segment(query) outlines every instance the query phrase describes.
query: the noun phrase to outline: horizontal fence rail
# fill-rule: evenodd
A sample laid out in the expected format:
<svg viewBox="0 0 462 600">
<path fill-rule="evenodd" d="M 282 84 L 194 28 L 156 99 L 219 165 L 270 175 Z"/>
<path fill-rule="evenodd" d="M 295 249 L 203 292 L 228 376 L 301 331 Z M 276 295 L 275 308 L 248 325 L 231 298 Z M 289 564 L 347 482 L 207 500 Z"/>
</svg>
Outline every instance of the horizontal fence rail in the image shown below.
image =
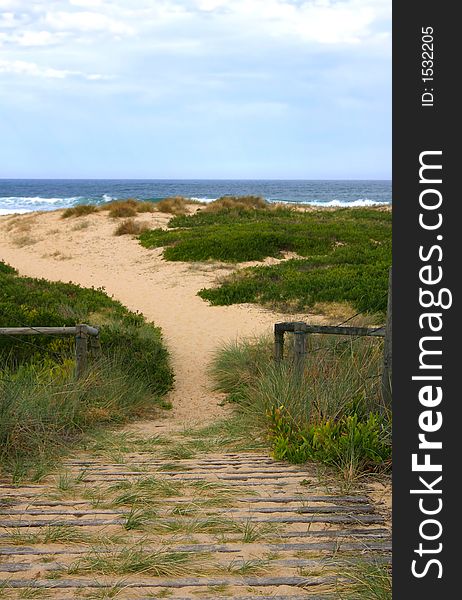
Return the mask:
<svg viewBox="0 0 462 600">
<path fill-rule="evenodd" d="M 85 325 L 77 325 L 79 326 L 67 327 L 14 327 L 0 328 L 0 335 L 32 335 L 37 334 L 46 335 L 76 335 L 78 327 L 87 327 L 87 335 L 95 336 L 99 336 L 99 329 Z"/>
<path fill-rule="evenodd" d="M 276 364 L 280 364 L 284 355 L 284 333 L 291 333 L 295 334 L 294 347 L 295 372 L 300 376 L 303 374 L 305 357 L 307 353 L 307 334 L 324 334 L 361 337 L 363 336 L 380 337 L 384 338 L 384 346 L 382 380 L 382 397 L 384 405 L 390 408 L 392 400 L 392 269 L 389 273 L 389 282 L 386 325 L 381 327 L 369 327 L 314 325 L 303 322 L 282 322 L 274 324 L 274 359 Z"/>
<path fill-rule="evenodd" d="M 67 335 L 75 336 L 76 377 L 79 378 L 85 373 L 88 365 L 88 351 L 90 347 L 92 355 L 96 358 L 101 357 L 101 346 L 99 337 L 100 329 L 84 324 L 79 324 L 75 326 L 61 327 L 36 327 L 32 326 L 26 327 L 12 327 L 0 328 L 0 335 L 7 336 L 38 335 L 56 336 Z"/>
</svg>

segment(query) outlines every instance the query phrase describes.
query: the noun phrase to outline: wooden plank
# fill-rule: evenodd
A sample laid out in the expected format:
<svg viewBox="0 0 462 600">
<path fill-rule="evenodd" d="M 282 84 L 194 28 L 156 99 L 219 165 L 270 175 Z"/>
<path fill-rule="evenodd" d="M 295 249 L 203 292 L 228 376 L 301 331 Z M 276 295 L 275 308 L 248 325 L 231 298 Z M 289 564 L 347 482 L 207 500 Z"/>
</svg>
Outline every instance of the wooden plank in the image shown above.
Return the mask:
<svg viewBox="0 0 462 600">
<path fill-rule="evenodd" d="M 171 588 L 225 586 L 256 587 L 289 586 L 303 588 L 331 584 L 338 580 L 334 577 L 304 577 L 300 576 L 286 577 L 265 577 L 213 578 L 209 579 L 205 577 L 193 578 L 180 578 L 172 580 L 158 578 L 149 580 L 125 580 L 122 588 Z M 11 588 L 20 588 L 25 587 L 53 589 L 94 588 L 105 588 L 111 584 L 93 579 L 74 579 L 49 580 L 43 581 L 29 579 L 0 581 L 0 585 L 4 584 Z"/>
<path fill-rule="evenodd" d="M 340 335 L 384 337 L 385 335 L 385 327 L 364 327 L 342 326 L 318 325 L 304 324 L 306 333 L 313 334 L 323 334 Z M 290 332 L 295 332 L 300 323 L 298 322 L 289 322 L 285 323 L 277 323 L 274 330 L 280 333 L 283 331 Z"/>
<path fill-rule="evenodd" d="M 12 327 L 0 328 L 0 335 L 76 335 L 77 331 L 77 327 L 38 327 Z M 99 335 L 99 329 L 86 325 L 87 329 L 88 335 L 95 336 Z"/>
</svg>

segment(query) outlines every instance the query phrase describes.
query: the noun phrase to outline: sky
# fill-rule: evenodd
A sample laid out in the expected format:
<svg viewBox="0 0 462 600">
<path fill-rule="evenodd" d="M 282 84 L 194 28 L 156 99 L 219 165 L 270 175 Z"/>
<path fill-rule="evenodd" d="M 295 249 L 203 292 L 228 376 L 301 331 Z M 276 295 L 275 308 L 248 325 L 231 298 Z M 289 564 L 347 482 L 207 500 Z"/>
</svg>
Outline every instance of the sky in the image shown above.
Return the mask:
<svg viewBox="0 0 462 600">
<path fill-rule="evenodd" d="M 0 178 L 145 178 L 340 179 L 391 179 L 391 0 L 0 0 Z"/>
</svg>

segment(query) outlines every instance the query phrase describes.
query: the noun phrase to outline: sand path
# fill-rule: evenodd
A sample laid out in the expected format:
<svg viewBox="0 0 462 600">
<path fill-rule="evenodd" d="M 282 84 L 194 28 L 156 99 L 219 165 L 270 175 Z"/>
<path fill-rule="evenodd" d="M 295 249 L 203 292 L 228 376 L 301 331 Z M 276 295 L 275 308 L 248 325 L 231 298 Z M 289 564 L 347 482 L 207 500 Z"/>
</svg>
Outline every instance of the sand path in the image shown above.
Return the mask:
<svg viewBox="0 0 462 600">
<path fill-rule="evenodd" d="M 231 267 L 211 263 L 195 264 L 166 262 L 161 259 L 161 249 L 146 250 L 131 236 L 114 237 L 115 221 L 103 213 L 76 219 L 61 219 L 61 210 L 57 212 L 0 218 L 0 258 L 17 268 L 21 274 L 53 280 L 70 281 L 86 286 L 104 287 L 106 291 L 132 310 L 139 311 L 162 328 L 167 345 L 171 353 L 176 382 L 171 398 L 173 405 L 171 424 L 177 426 L 214 419 L 227 411 L 219 405 L 221 396 L 210 392 L 206 370 L 212 353 L 222 342 L 271 332 L 274 323 L 281 320 L 294 320 L 294 315 L 288 316 L 265 310 L 254 305 L 235 305 L 227 307 L 212 307 L 195 295 L 199 289 L 213 285 L 217 278 L 229 272 Z M 169 219 L 169 215 L 153 213 L 138 218 L 153 227 L 165 226 Z"/>
</svg>

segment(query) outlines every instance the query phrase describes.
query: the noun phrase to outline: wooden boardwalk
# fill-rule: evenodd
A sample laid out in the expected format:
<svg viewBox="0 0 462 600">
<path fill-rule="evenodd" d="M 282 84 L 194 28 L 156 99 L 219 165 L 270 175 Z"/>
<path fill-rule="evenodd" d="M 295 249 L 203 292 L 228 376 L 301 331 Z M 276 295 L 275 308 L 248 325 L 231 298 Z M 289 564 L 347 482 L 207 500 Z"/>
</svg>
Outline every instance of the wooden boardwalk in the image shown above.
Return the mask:
<svg viewBox="0 0 462 600">
<path fill-rule="evenodd" d="M 146 449 L 94 450 L 66 462 L 61 472 L 47 477 L 39 483 L 15 486 L 5 483 L 0 484 L 0 598 L 104 598 L 137 599 L 170 598 L 174 600 L 227 598 L 287 600 L 328 600 L 343 583 L 351 565 L 361 560 L 389 561 L 391 549 L 389 531 L 384 525 L 384 519 L 365 496 L 328 494 L 312 468 L 294 466 L 273 460 L 263 452 L 204 452 L 184 458 L 169 458 L 169 446 L 153 445 Z"/>
</svg>

